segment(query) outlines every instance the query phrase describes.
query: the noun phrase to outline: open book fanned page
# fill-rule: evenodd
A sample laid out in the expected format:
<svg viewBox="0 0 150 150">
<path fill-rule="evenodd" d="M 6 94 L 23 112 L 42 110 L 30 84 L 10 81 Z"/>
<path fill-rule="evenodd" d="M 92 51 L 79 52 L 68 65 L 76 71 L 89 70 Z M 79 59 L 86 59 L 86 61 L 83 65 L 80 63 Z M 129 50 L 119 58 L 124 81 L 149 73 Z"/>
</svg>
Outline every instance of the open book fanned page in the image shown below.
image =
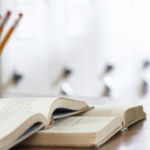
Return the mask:
<svg viewBox="0 0 150 150">
<path fill-rule="evenodd" d="M 53 121 L 54 118 L 61 118 L 79 113 L 92 109 L 92 107 L 90 107 L 83 101 L 78 101 L 66 98 L 59 98 L 12 98 L 0 99 L 0 150 L 5 149 L 11 145 L 12 146 L 19 141 L 20 141 L 29 135 L 33 134 L 34 133 L 41 128 L 45 127 L 45 128 L 50 126 Z M 28 130 L 33 126 L 38 123 L 42 123 L 41 124 L 40 126 L 36 126 L 36 130 L 34 127 L 34 130 Z M 57 109 L 58 110 L 60 111 L 57 111 L 57 115 L 56 117 L 54 113 Z M 26 133 L 27 130 L 31 132 Z M 22 137 L 19 139 L 17 138 Z M 24 135 L 24 137 L 21 136 Z"/>
<path fill-rule="evenodd" d="M 93 107 L 95 108 L 90 110 L 65 119 L 59 120 L 55 122 L 54 123 L 49 129 L 42 130 L 38 132 L 21 143 L 21 145 L 28 146 L 42 146 L 63 147 L 98 147 L 105 143 L 108 140 L 118 132 L 118 131 L 127 129 L 128 126 L 146 117 L 146 113 L 144 111 L 142 106 L 141 105 L 137 106 L 129 106 L 121 105 L 123 106 L 111 105 L 96 105 Z"/>
<path fill-rule="evenodd" d="M 98 147 L 103 144 L 113 136 L 119 131 L 122 129 L 122 122 L 121 118 L 117 117 L 69 117 L 65 118 L 56 120 L 52 126 L 48 129 L 46 129 L 39 131 L 21 143 L 20 144 L 20 145 L 27 146 L 41 146 L 62 147 Z"/>
<path fill-rule="evenodd" d="M 93 117 L 91 116 L 96 117 L 96 116 L 99 117 L 120 117 L 122 119 L 123 129 L 124 130 L 126 129 L 131 125 L 145 118 L 146 118 L 146 114 L 143 109 L 143 106 L 141 105 L 136 106 L 130 105 L 94 105 L 94 109 L 90 110 L 87 112 L 82 113 L 77 116 L 86 117 L 90 117 L 88 116 Z"/>
</svg>

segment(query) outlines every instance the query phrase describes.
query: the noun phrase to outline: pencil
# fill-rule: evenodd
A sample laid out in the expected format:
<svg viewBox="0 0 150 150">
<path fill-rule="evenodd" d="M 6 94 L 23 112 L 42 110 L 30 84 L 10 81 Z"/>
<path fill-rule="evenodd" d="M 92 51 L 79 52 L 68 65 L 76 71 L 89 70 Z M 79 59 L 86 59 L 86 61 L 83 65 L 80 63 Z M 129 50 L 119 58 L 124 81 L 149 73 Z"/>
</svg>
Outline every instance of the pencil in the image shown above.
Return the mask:
<svg viewBox="0 0 150 150">
<path fill-rule="evenodd" d="M 0 14 L 0 25 L 1 27 L 1 22 L 2 16 Z"/>
<path fill-rule="evenodd" d="M 1 36 L 3 29 L 11 14 L 11 12 L 9 11 L 7 11 L 6 15 L 2 21 L 2 23 L 0 25 L 0 36 Z"/>
<path fill-rule="evenodd" d="M 2 27 L 1 26 L 1 22 L 2 16 L 0 14 L 0 37 L 1 39 Z"/>
<path fill-rule="evenodd" d="M 4 37 L 1 43 L 0 44 L 0 55 L 1 55 L 4 47 L 10 37 L 13 32 L 15 28 L 19 22 L 22 16 L 21 12 L 19 15 L 19 17 L 15 22 L 13 26 L 11 27 L 10 28 Z"/>
</svg>

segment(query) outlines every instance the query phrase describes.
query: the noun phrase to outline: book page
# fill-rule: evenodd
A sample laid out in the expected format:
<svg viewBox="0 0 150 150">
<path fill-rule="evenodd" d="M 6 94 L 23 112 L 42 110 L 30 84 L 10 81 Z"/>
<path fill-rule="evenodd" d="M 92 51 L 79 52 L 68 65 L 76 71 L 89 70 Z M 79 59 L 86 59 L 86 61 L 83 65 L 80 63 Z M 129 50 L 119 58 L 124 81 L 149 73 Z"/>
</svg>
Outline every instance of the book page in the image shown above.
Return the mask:
<svg viewBox="0 0 150 150">
<path fill-rule="evenodd" d="M 21 145 L 32 146 L 54 146 L 75 147 L 87 147 L 94 146 L 95 144 L 96 148 L 101 142 L 101 144 L 108 140 L 109 138 L 117 132 L 122 129 L 122 122 L 121 118 L 117 117 L 69 117 L 57 120 L 56 120 L 50 128 L 39 131 L 21 143 Z"/>
<path fill-rule="evenodd" d="M 20 136 L 18 137 L 20 138 L 16 138 L 18 139 L 10 143 L 1 149 L 2 150 L 6 150 L 11 148 L 19 143 L 29 137 L 33 134 L 40 130 L 43 126 L 43 124 L 41 123 L 37 123 L 32 126 L 24 133 Z"/>
<path fill-rule="evenodd" d="M 124 119 L 124 113 L 125 113 L 127 109 L 134 107 L 129 105 L 124 105 L 118 106 L 120 105 L 116 106 L 118 105 L 94 105 L 94 109 L 91 110 L 81 114 L 78 115 L 81 116 L 94 116 L 109 117 L 119 117 L 123 119 Z"/>
<path fill-rule="evenodd" d="M 46 119 L 48 119 L 49 111 L 52 104 L 57 98 L 11 98 L 7 99 L 0 99 L 0 111 L 7 112 L 29 112 L 40 113 L 44 115 Z"/>
<path fill-rule="evenodd" d="M 146 115 L 143 111 L 143 107 L 141 105 L 137 106 L 129 105 L 96 105 L 95 104 L 94 109 L 93 109 L 84 113 L 79 114 L 79 116 L 92 116 L 96 117 L 94 116 L 105 117 L 120 117 L 122 120 L 124 128 L 126 128 L 130 125 L 146 117 Z"/>
<path fill-rule="evenodd" d="M 58 120 L 54 122 L 50 128 L 39 131 L 39 133 L 61 133 L 59 132 L 64 133 L 75 133 L 92 132 L 96 132 L 100 130 L 108 124 L 115 118 L 117 117 L 66 117 L 68 118 L 58 119 Z M 120 124 L 121 126 L 121 122 L 120 120 Z"/>
<path fill-rule="evenodd" d="M 36 123 L 37 119 L 39 122 L 40 116 L 38 118 L 38 116 L 33 117 L 35 115 L 32 113 L 25 113 L 9 112 L 1 112 L 0 110 L 0 148 L 4 147 L 5 146 L 16 139 L 23 133 L 28 129 L 29 126 L 35 123 Z M 29 120 L 30 117 L 32 120 Z M 41 121 L 42 123 L 42 118 Z M 31 118 L 32 116 L 33 118 Z"/>
</svg>

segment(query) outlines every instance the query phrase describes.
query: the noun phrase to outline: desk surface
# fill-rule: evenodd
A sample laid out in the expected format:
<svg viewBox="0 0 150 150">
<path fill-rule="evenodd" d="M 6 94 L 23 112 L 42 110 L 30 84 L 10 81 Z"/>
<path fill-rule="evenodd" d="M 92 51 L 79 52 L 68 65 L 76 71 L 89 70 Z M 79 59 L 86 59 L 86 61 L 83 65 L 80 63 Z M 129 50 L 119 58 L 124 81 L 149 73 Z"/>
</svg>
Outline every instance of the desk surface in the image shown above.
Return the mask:
<svg viewBox="0 0 150 150">
<path fill-rule="evenodd" d="M 117 133 L 116 135 L 109 140 L 103 145 L 99 148 L 97 149 L 102 150 L 127 150 L 125 149 L 132 150 L 141 150 L 141 149 L 145 150 L 149 150 L 150 148 L 150 100 L 140 99 L 142 100 L 116 100 L 104 98 L 103 99 L 99 98 L 81 98 L 84 99 L 89 104 L 106 104 L 111 105 L 132 104 L 142 104 L 144 107 L 144 109 L 147 114 L 147 119 L 145 119 L 129 127 L 127 131 Z M 17 147 L 17 146 L 12 149 L 13 150 L 60 150 L 76 150 L 80 148 L 59 148 L 41 147 Z M 86 148 L 81 148 L 81 150 L 86 150 Z M 88 148 L 87 150 L 89 150 Z"/>
</svg>

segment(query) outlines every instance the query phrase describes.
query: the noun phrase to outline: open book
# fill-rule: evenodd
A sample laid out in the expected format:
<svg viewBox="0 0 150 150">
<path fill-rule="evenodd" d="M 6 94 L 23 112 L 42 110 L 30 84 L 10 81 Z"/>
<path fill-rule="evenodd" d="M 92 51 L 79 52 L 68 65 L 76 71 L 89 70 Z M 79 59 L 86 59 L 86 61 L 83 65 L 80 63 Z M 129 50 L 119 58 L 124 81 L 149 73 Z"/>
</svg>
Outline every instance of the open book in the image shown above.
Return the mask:
<svg viewBox="0 0 150 150">
<path fill-rule="evenodd" d="M 53 146 L 60 147 L 58 146 L 71 147 L 98 147 L 103 144 L 116 133 L 121 130 L 126 128 L 130 125 L 146 117 L 146 115 L 143 110 L 143 106 L 123 106 L 97 105 L 93 107 L 95 108 L 88 111 L 75 116 L 59 120 L 59 119 L 48 129 L 43 130 L 39 131 L 21 143 L 21 145 L 28 146 Z"/>
<path fill-rule="evenodd" d="M 62 118 L 68 116 L 83 112 L 91 109 L 94 107 L 89 107 L 86 103 L 82 101 L 78 101 L 66 98 L 16 98 L 14 99 L 0 99 L 0 150 L 3 150 L 8 149 L 37 131 L 42 128 L 46 128 L 50 126 L 52 124 L 54 119 Z"/>
<path fill-rule="evenodd" d="M 86 117 L 92 116 L 97 117 L 95 116 L 100 117 L 120 117 L 122 119 L 123 129 L 124 130 L 126 129 L 131 125 L 145 118 L 146 118 L 146 114 L 143 110 L 143 106 L 141 105 L 137 106 L 125 105 L 95 105 L 93 110 L 91 110 L 87 112 L 80 114 L 78 115 L 81 116 L 85 116 L 83 117 L 88 116 Z"/>
</svg>

